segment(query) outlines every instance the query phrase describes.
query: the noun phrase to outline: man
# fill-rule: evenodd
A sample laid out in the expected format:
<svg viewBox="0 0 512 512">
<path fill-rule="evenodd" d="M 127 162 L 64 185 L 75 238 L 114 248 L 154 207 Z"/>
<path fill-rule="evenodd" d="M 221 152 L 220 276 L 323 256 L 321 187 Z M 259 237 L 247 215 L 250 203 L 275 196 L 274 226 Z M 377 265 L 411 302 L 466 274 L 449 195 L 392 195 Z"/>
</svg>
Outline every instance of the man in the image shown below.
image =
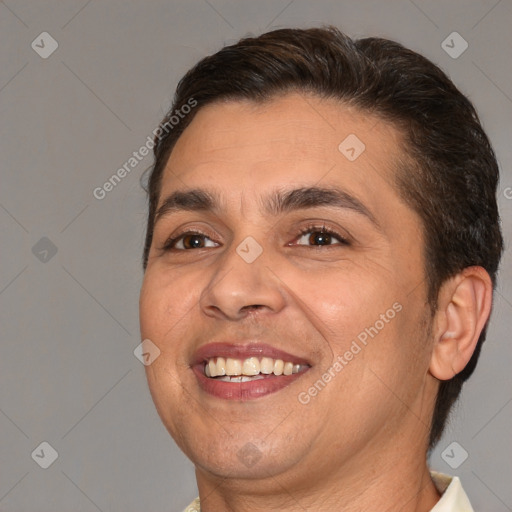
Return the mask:
<svg viewBox="0 0 512 512">
<path fill-rule="evenodd" d="M 284 29 L 245 39 L 200 61 L 179 83 L 173 106 L 155 133 L 155 165 L 149 181 L 149 211 L 140 312 L 142 338 L 157 346 L 161 353 L 146 369 L 149 387 L 159 415 L 175 441 L 195 465 L 199 497 L 187 510 L 204 512 L 289 510 L 398 511 L 471 511 L 471 507 L 458 479 L 428 471 L 427 454 L 439 439 L 452 404 L 475 367 L 487 327 L 502 244 L 496 200 L 498 170 L 494 153 L 472 106 L 440 69 L 424 58 L 392 41 L 374 38 L 354 41 L 333 27 L 307 30 Z"/>
</svg>

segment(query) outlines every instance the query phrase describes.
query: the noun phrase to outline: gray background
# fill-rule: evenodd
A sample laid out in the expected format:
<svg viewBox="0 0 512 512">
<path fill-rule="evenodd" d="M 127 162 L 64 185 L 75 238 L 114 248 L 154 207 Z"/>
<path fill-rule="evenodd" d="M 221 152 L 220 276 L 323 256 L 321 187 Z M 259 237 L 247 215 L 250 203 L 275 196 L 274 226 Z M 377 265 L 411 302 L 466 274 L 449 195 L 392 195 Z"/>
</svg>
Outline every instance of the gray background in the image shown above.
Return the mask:
<svg viewBox="0 0 512 512">
<path fill-rule="evenodd" d="M 509 0 L 433 1 L 245 1 L 225 0 L 156 1 L 0 1 L 0 107 L 1 129 L 0 243 L 0 511 L 181 511 L 196 495 L 193 467 L 176 447 L 157 416 L 147 388 L 143 366 L 132 353 L 139 343 L 138 296 L 142 278 L 141 259 L 147 201 L 138 179 L 153 160 L 148 156 L 101 201 L 93 197 L 93 189 L 101 186 L 146 140 L 168 107 L 178 78 L 200 58 L 249 33 L 258 34 L 272 28 L 333 23 L 352 36 L 379 35 L 397 40 L 435 61 L 474 102 L 496 150 L 502 171 L 499 200 L 507 249 L 510 244 L 512 222 L 511 124 L 512 100 L 510 57 L 512 48 L 512 4 Z M 510 331 L 512 311 L 511 252 L 504 256 L 491 327 L 477 371 L 465 388 L 450 425 L 430 460 L 434 469 L 460 476 L 476 510 L 497 511 L 512 510 L 511 466 L 512 401 Z M 467 50 L 455 60 L 440 45 L 455 30 L 470 44 Z M 50 48 L 37 37 L 45 30 L 59 43 L 56 51 L 44 60 L 31 46 L 32 41 Z M 30 455 L 45 440 L 58 452 L 58 459 L 46 470 L 35 463 L 49 457 L 48 448 L 39 458 Z M 469 457 L 455 470 L 440 455 L 455 440 L 460 446 L 447 450 L 453 460 Z"/>
</svg>

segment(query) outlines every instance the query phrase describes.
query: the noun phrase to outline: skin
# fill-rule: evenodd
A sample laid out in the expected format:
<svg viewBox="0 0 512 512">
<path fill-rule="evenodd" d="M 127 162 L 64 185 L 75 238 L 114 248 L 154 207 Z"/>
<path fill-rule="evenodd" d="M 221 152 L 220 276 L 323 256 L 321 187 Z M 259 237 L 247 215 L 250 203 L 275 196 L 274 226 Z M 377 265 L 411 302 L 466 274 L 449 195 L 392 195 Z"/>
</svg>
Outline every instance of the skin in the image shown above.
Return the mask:
<svg viewBox="0 0 512 512">
<path fill-rule="evenodd" d="M 293 93 L 259 104 L 244 101 L 213 104 L 200 109 L 177 143 L 164 170 L 159 205 L 171 192 L 199 187 L 217 192 L 224 202 L 218 213 L 185 211 L 162 217 L 156 224 L 140 298 L 141 335 L 159 346 L 160 356 L 146 368 L 148 384 L 159 415 L 175 441 L 195 465 L 202 511 L 341 510 L 429 511 L 440 498 L 429 476 L 426 458 L 430 420 L 440 379 L 449 379 L 467 364 L 490 311 L 492 288 L 488 274 L 475 266 L 447 281 L 441 290 L 438 313 L 431 319 L 426 301 L 421 218 L 402 201 L 394 185 L 394 160 L 402 154 L 401 134 L 390 124 L 338 102 Z M 202 391 L 190 366 L 196 349 L 212 341 L 235 338 L 262 341 L 310 361 L 311 367 L 302 377 L 278 392 L 250 401 L 223 400 Z M 365 216 L 350 209 L 321 206 L 273 216 L 261 209 L 260 196 L 301 186 L 337 186 L 359 199 L 371 212 L 379 228 Z M 403 307 L 332 380 L 305 405 L 298 400 L 299 393 L 306 391 L 347 351 L 360 332 L 374 324 L 396 302 Z M 161 250 L 168 237 L 196 229 L 208 234 L 198 239 L 205 248 L 180 245 L 172 251 Z M 315 241 L 316 229 L 304 237 L 298 233 L 311 221 L 332 228 L 350 241 L 344 245 L 334 236 L 325 246 Z M 355 161 L 349 161 L 337 147 L 350 134 L 355 134 L 367 147 Z M 264 250 L 250 265 L 235 250 L 250 235 Z M 250 466 L 243 456 L 249 443 L 255 446 L 260 460 Z"/>
</svg>

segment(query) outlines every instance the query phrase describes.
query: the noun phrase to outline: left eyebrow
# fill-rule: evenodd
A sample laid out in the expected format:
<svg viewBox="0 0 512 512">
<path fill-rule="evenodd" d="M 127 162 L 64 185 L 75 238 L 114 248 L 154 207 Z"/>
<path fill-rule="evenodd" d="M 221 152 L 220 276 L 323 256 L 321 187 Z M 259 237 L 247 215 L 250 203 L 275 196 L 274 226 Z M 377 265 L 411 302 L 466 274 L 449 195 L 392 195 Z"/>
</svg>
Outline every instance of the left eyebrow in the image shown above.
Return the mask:
<svg viewBox="0 0 512 512">
<path fill-rule="evenodd" d="M 309 209 L 324 206 L 351 210 L 369 219 L 379 231 L 383 231 L 372 212 L 356 197 L 341 189 L 334 187 L 323 188 L 319 187 L 302 187 L 284 191 L 278 190 L 261 199 L 261 203 L 265 211 L 272 216 L 277 216 L 283 213 L 304 209 Z M 223 204 L 218 194 L 201 188 L 187 190 L 175 191 L 165 199 L 155 214 L 155 224 L 161 218 L 174 212 L 185 211 L 199 211 L 212 212 L 218 214 Z"/>
<path fill-rule="evenodd" d="M 323 188 L 319 187 L 303 187 L 282 192 L 278 191 L 273 194 L 266 197 L 263 203 L 265 210 L 270 214 L 275 216 L 296 210 L 314 208 L 324 206 L 342 209 L 348 209 L 366 217 L 381 231 L 381 228 L 373 213 L 356 197 L 341 189 L 334 187 Z"/>
</svg>

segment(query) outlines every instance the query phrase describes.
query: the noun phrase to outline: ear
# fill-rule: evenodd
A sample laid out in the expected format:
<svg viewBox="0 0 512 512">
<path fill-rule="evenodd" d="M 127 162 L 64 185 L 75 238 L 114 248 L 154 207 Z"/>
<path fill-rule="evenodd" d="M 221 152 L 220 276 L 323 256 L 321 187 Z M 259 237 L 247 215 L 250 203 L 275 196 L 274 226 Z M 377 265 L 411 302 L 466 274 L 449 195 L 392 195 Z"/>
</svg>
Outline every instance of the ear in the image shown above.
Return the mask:
<svg viewBox="0 0 512 512">
<path fill-rule="evenodd" d="M 442 284 L 438 299 L 438 308 L 435 315 L 434 343 L 429 372 L 439 380 L 449 380 L 464 369 L 474 352 L 480 335 L 490 315 L 492 304 L 492 294 L 493 290 L 491 278 L 485 269 L 479 266 L 474 266 L 466 268 L 454 277 Z"/>
</svg>

